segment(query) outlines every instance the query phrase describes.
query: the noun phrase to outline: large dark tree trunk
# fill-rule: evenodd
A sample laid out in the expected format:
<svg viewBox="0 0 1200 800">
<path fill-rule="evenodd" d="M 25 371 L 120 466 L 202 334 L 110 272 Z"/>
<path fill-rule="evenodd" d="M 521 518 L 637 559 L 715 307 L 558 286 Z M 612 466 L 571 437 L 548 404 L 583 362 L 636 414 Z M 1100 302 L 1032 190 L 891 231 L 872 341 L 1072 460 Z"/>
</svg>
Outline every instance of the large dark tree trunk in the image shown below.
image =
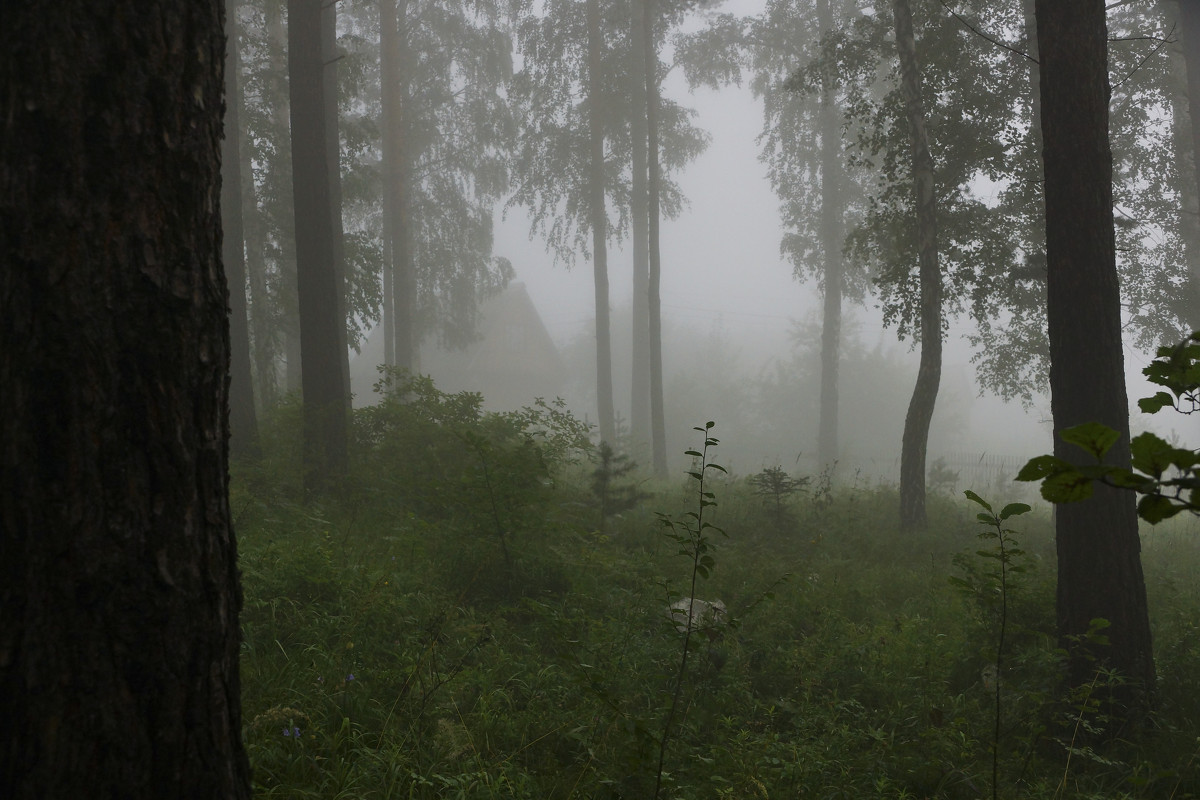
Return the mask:
<svg viewBox="0 0 1200 800">
<path fill-rule="evenodd" d="M 304 434 L 305 490 L 311 492 L 332 486 L 345 467 L 349 408 L 344 365 L 347 355 L 340 272 L 336 264 L 336 232 L 333 226 L 335 193 L 332 184 L 337 172 L 331 167 L 328 137 L 336 136 L 336 126 L 331 126 L 327 115 L 325 64 L 322 47 L 322 0 L 288 0 L 288 42 L 297 279 L 300 320 Z"/>
<path fill-rule="evenodd" d="M 381 95 L 384 124 L 383 137 L 383 155 L 385 179 L 385 232 L 390 245 L 390 303 L 385 303 L 385 315 L 390 321 L 391 348 L 392 358 L 386 362 L 413 371 L 416 367 L 416 345 L 414 329 L 414 318 L 416 307 L 416 286 L 409 209 L 409 189 L 411 169 L 406 146 L 407 141 L 404 103 L 407 93 L 402 66 L 404 36 L 399 26 L 407 11 L 402 3 L 401 14 L 397 14 L 396 0 L 380 0 L 381 35 Z"/>
<path fill-rule="evenodd" d="M 590 162 L 589 185 L 590 219 L 593 237 L 593 261 L 595 293 L 598 423 L 602 442 L 615 443 L 615 423 L 612 376 L 607 243 L 608 224 L 605 207 L 603 96 L 604 92 L 601 77 L 603 54 L 603 43 L 599 0 L 586 0 L 586 16 L 588 47 L 588 89 Z"/>
<path fill-rule="evenodd" d="M 648 188 L 649 284 L 648 301 L 650 345 L 650 388 L 653 464 L 655 474 L 661 478 L 667 477 L 667 463 L 663 377 L 661 302 L 660 204 L 661 186 L 660 149 L 658 120 L 660 99 L 658 76 L 658 58 L 654 22 L 656 14 L 653 0 L 643 0 L 645 39 L 645 60 L 648 151 Z"/>
<path fill-rule="evenodd" d="M 223 55 L 221 0 L 163 0 L 124 14 L 90 0 L 63 0 L 50 9 L 38 4 L 6 4 L 0 33 L 4 118 L 0 131 L 0 550 L 0 797 L 27 800 L 54 798 L 248 798 L 249 769 L 240 738 L 238 657 L 240 597 L 227 487 L 227 290 L 220 262 L 220 167 Z"/>
<path fill-rule="evenodd" d="M 821 219 L 820 226 L 823 255 L 823 282 L 824 288 L 821 357 L 820 418 L 819 424 L 818 454 L 821 465 L 830 466 L 838 459 L 838 396 L 844 266 L 842 261 L 843 223 L 841 128 L 832 75 L 826 74 L 822 89 L 820 111 L 821 165 Z M 834 28 L 829 0 L 819 0 L 817 6 L 819 31 L 823 36 Z"/>
<path fill-rule="evenodd" d="M 631 92 L 631 222 L 633 281 L 632 312 L 632 358 L 630 432 L 634 451 L 640 454 L 651 442 L 649 317 L 647 143 L 645 60 L 646 28 L 643 2 L 630 4 L 631 20 L 630 54 Z"/>
<path fill-rule="evenodd" d="M 1056 456 L 1078 463 L 1089 459 L 1079 448 L 1065 443 L 1057 434 L 1068 427 L 1094 420 L 1117 430 L 1121 437 L 1105 461 L 1128 468 L 1130 461 L 1128 412 L 1122 349 L 1120 301 L 1113 226 L 1112 159 L 1108 136 L 1109 97 L 1104 0 L 1037 0 L 1036 13 L 1041 59 L 1041 105 L 1046 206 L 1048 319 L 1051 362 L 1050 377 Z M 1101 664 L 1112 667 L 1137 684 L 1115 693 L 1132 713 L 1140 709 L 1155 677 L 1133 494 L 1098 485 L 1092 499 L 1057 507 L 1056 526 L 1058 561 L 1058 626 L 1062 643 L 1069 651 L 1070 680 L 1075 687 L 1090 684 Z M 1081 646 L 1073 638 L 1086 634 L 1093 619 L 1107 619 L 1109 646 Z"/>
<path fill-rule="evenodd" d="M 911 133 L 914 198 L 917 216 L 919 274 L 921 294 L 920 359 L 917 379 L 906 417 L 902 443 L 900 487 L 900 524 L 902 531 L 925 527 L 926 522 L 926 502 L 925 472 L 928 437 L 940 382 L 942 355 L 942 287 L 938 261 L 933 159 L 930 152 L 921 94 L 921 78 L 917 60 L 910 3 L 906 0 L 895 0 L 893 5 L 902 83 Z"/>
<path fill-rule="evenodd" d="M 228 2 L 226 22 L 225 97 L 224 137 L 222 151 L 222 188 L 223 258 L 229 291 L 230 337 L 230 405 L 231 451 L 236 455 L 253 453 L 257 442 L 257 420 L 254 402 L 246 287 L 246 271 L 243 223 L 239 117 L 241 98 L 238 75 L 239 65 L 236 14 L 236 2 Z"/>
</svg>

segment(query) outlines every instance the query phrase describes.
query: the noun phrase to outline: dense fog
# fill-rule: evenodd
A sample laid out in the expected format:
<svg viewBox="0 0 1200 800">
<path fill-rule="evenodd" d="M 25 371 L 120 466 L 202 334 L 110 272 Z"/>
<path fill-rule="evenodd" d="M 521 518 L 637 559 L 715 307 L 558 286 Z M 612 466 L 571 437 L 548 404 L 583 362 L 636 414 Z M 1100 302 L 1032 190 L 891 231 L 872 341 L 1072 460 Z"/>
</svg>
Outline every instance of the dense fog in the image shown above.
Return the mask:
<svg viewBox="0 0 1200 800">
<path fill-rule="evenodd" d="M 356 800 L 737 800 L 785 798 L 1140 800 L 1200 798 L 1200 449 L 1200 2 L 1141 0 L 162 0 L 133 9 L 67 0 L 6 5 L 0 28 L 0 674 L 0 798 L 352 798 Z"/>
</svg>

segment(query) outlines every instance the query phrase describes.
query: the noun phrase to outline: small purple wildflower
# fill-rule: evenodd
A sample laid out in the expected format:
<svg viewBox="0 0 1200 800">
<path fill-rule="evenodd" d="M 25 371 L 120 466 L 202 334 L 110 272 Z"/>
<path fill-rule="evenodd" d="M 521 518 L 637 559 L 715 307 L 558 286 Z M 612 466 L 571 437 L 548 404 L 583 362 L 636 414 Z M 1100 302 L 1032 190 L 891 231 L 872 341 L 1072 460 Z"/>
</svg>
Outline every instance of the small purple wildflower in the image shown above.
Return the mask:
<svg viewBox="0 0 1200 800">
<path fill-rule="evenodd" d="M 350 673 L 347 677 L 347 682 L 349 682 L 355 680 L 355 677 L 353 673 Z"/>
</svg>

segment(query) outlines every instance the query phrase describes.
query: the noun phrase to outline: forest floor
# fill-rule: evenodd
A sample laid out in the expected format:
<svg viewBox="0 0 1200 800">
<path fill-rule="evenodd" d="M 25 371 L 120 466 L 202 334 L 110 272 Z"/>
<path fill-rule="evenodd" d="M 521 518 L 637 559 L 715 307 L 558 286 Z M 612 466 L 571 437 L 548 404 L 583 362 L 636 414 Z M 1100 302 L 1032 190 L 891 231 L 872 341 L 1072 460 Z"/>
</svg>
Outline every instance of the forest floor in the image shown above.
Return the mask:
<svg viewBox="0 0 1200 800">
<path fill-rule="evenodd" d="M 859 485 L 851 477 L 813 476 L 793 493 L 770 491 L 780 483 L 705 472 L 716 506 L 700 507 L 694 478 L 654 482 L 609 464 L 606 489 L 573 421 L 549 406 L 521 415 L 484 415 L 467 399 L 419 386 L 408 401 L 356 413 L 350 489 L 337 496 L 301 501 L 297 409 L 285 408 L 266 423 L 260 460 L 235 464 L 232 497 L 244 585 L 242 680 L 244 730 L 260 798 L 652 798 L 1046 798 L 1200 798 L 1200 526 L 1186 518 L 1142 532 L 1158 673 L 1155 712 L 1135 728 L 1094 701 L 1121 678 L 1098 668 L 1094 683 L 1073 697 L 1062 697 L 1055 637 L 1053 536 L 1048 507 L 1012 520 L 1002 596 L 997 545 L 961 494 L 931 494 L 927 532 L 897 533 L 894 487 Z M 705 528 L 702 551 L 713 559 L 694 596 L 723 603 L 728 612 L 686 636 L 667 608 L 690 591 L 696 554 L 688 511 L 724 530 Z M 600 493 L 612 509 L 636 503 L 602 520 Z M 1003 617 L 1004 650 L 999 674 L 995 667 Z"/>
</svg>

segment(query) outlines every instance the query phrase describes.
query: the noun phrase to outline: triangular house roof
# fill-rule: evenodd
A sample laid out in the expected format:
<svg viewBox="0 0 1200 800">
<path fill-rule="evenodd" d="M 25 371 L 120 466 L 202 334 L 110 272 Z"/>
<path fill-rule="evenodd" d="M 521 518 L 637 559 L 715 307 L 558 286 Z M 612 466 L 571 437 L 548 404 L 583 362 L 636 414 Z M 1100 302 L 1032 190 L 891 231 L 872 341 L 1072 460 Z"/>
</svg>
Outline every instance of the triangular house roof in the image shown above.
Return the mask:
<svg viewBox="0 0 1200 800">
<path fill-rule="evenodd" d="M 463 350 L 446 350 L 428 343 L 421 350 L 420 371 L 433 377 L 439 389 L 450 392 L 467 390 L 482 392 L 488 409 L 507 410 L 530 404 L 536 396 L 553 398 L 562 390 L 567 374 L 565 365 L 523 283 L 511 282 L 507 288 L 483 303 L 480 308 L 478 326 L 480 338 Z M 372 387 L 377 378 L 375 365 L 383 362 L 382 337 L 370 336 L 351 365 L 351 378 L 357 406 L 375 402 Z"/>
</svg>

